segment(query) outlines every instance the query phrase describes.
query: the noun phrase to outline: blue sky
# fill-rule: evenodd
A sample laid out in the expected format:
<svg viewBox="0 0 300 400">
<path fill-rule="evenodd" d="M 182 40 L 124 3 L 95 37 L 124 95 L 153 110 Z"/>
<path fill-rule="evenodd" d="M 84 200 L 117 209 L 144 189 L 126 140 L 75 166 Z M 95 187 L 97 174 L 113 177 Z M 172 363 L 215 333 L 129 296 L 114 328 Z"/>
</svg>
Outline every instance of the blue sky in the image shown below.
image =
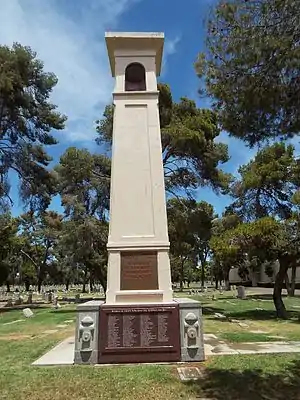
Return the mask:
<svg viewBox="0 0 300 400">
<path fill-rule="evenodd" d="M 187 96 L 195 100 L 200 108 L 208 105 L 199 99 L 197 92 L 199 83 L 194 71 L 193 65 L 198 53 L 203 50 L 205 37 L 204 20 L 215 0 L 39 0 L 0 0 L 0 43 L 10 45 L 16 41 L 29 46 L 37 52 L 38 58 L 44 61 L 45 70 L 53 72 L 57 75 L 59 82 L 54 91 L 51 100 L 58 105 L 59 111 L 68 115 L 68 122 L 65 130 L 56 134 L 59 144 L 50 147 L 48 152 L 54 159 L 53 164 L 57 163 L 61 154 L 70 146 L 84 147 L 93 152 L 101 151 L 94 141 L 95 137 L 94 121 L 101 117 L 105 104 L 110 103 L 113 84 L 110 74 L 104 39 L 104 31 L 162 31 L 166 35 L 163 69 L 161 80 L 171 85 L 174 100 L 178 100 L 181 96 Z M 230 161 L 222 168 L 229 172 L 236 172 L 239 165 L 247 163 L 254 153 L 237 140 L 229 138 L 226 133 L 222 133 L 219 140 L 229 145 Z M 224 196 L 217 196 L 205 187 L 198 190 L 198 199 L 212 203 L 219 214 L 230 200 Z M 21 207 L 17 199 L 17 191 L 14 186 L 12 193 L 15 204 L 13 208 L 14 213 L 20 213 Z M 60 210 L 60 201 L 57 197 L 52 204 L 52 208 Z"/>
</svg>

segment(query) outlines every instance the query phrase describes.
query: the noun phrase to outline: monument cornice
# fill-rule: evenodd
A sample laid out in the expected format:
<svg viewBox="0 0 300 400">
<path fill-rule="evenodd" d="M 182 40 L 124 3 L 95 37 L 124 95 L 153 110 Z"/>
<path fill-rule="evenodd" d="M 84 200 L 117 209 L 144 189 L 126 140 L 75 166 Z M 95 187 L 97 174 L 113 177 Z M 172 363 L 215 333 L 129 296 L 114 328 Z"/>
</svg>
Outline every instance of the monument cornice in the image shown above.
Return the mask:
<svg viewBox="0 0 300 400">
<path fill-rule="evenodd" d="M 131 250 L 138 250 L 142 249 L 153 250 L 169 250 L 170 244 L 170 242 L 162 243 L 145 243 L 139 242 L 129 243 L 119 242 L 115 242 L 113 243 L 107 243 L 107 248 L 111 251 L 117 251 L 124 250 L 122 251 Z"/>
<path fill-rule="evenodd" d="M 124 91 L 117 92 L 113 92 L 113 97 L 114 101 L 116 99 L 134 100 L 147 99 L 147 100 L 152 98 L 153 99 L 157 99 L 159 94 L 159 93 L 158 89 L 157 91 L 133 91 L 127 92 L 129 91 L 123 92 Z"/>
</svg>

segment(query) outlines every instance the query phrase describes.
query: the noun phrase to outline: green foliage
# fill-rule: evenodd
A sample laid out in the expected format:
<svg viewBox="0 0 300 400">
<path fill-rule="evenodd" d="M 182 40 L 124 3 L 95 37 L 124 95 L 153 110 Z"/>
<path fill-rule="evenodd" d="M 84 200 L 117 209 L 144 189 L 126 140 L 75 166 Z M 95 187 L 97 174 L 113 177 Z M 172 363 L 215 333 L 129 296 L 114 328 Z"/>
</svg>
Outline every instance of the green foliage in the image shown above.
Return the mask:
<svg viewBox="0 0 300 400">
<path fill-rule="evenodd" d="M 194 200 L 182 198 L 173 198 L 168 201 L 167 206 L 170 243 L 170 250 L 172 258 L 172 267 L 177 271 L 172 273 L 174 279 L 175 275 L 181 282 L 185 280 L 190 281 L 192 277 L 199 280 L 200 276 L 199 271 L 196 269 L 199 259 L 201 263 L 202 281 L 204 283 L 206 264 L 210 249 L 209 243 L 212 231 L 212 222 L 215 217 L 213 206 L 205 202 L 198 203 Z"/>
<path fill-rule="evenodd" d="M 68 275 L 71 267 L 73 271 L 79 266 L 82 272 L 83 282 L 99 280 L 102 286 L 106 289 L 106 280 L 107 252 L 106 247 L 108 232 L 107 214 L 109 207 L 109 200 L 110 182 L 107 178 L 110 174 L 110 159 L 102 155 L 93 155 L 84 149 L 77 149 L 73 147 L 66 150 L 60 159 L 60 163 L 56 166 L 55 170 L 58 175 L 59 185 L 59 192 L 62 198 L 62 204 L 64 207 L 66 220 L 63 226 L 63 233 L 60 242 L 60 248 L 59 252 L 64 260 L 65 271 Z"/>
<path fill-rule="evenodd" d="M 110 159 L 102 155 L 92 155 L 86 150 L 73 147 L 67 149 L 60 159 L 60 163 L 55 167 L 59 183 L 58 190 L 62 198 L 62 204 L 65 208 L 65 212 L 66 216 L 74 218 L 81 218 L 87 215 L 92 216 L 96 216 L 101 219 L 105 219 L 105 216 L 109 207 L 109 198 L 110 180 L 106 177 L 110 175 Z"/>
<path fill-rule="evenodd" d="M 47 211 L 40 214 L 36 214 L 30 211 L 21 215 L 18 220 L 19 224 L 21 245 L 20 252 L 22 255 L 21 273 L 28 278 L 33 279 L 33 268 L 34 266 L 37 285 L 40 292 L 41 286 L 47 275 L 48 271 L 48 266 L 51 262 L 57 245 L 62 227 L 62 216 L 53 211 Z"/>
<path fill-rule="evenodd" d="M 83 219 L 69 220 L 64 223 L 60 244 L 60 251 L 63 259 L 63 265 L 66 270 L 67 276 L 70 271 L 68 268 L 72 267 L 72 277 L 74 280 L 74 272 L 78 266 L 81 271 L 81 277 L 84 284 L 89 280 L 94 281 L 96 280 L 100 282 L 104 289 L 106 289 L 107 252 L 106 247 L 108 232 L 108 225 L 106 221 L 101 221 L 92 216 L 87 216 Z"/>
<path fill-rule="evenodd" d="M 239 168 L 240 179 L 235 181 L 231 188 L 235 200 L 229 208 L 229 210 L 234 211 L 240 215 L 244 220 L 253 220 L 270 215 L 285 219 L 290 217 L 297 201 L 296 194 L 299 186 L 300 166 L 298 161 L 294 156 L 294 148 L 291 144 L 287 146 L 283 143 L 275 143 L 274 145 L 264 148 L 256 154 L 255 158 L 245 165 Z"/>
<path fill-rule="evenodd" d="M 182 98 L 179 103 L 173 102 L 170 88 L 164 84 L 159 84 L 159 108 L 161 127 L 162 152 L 165 175 L 166 190 L 171 193 L 180 190 L 190 193 L 200 185 L 211 185 L 213 189 L 217 190 L 226 191 L 231 177 L 230 175 L 225 173 L 218 168 L 219 164 L 228 161 L 228 152 L 227 145 L 214 141 L 219 136 L 220 132 L 216 115 L 213 111 L 197 108 L 195 102 L 186 98 Z M 101 145 L 111 146 L 112 141 L 113 121 L 113 106 L 109 105 L 105 109 L 102 120 L 97 121 L 97 130 L 98 134 L 97 143 Z"/>
<path fill-rule="evenodd" d="M 226 2 L 221 0 L 215 8 L 207 24 L 207 51 L 199 55 L 196 65 L 196 70 L 200 78 L 204 79 L 204 92 L 213 98 L 215 110 L 219 111 L 222 127 L 232 136 L 240 138 L 251 146 L 270 139 L 279 138 L 287 139 L 299 134 L 300 128 L 300 103 L 299 90 L 300 86 L 299 73 L 300 50 L 298 44 L 300 32 L 300 15 L 299 2 L 295 0 L 257 0 L 253 1 L 233 0 Z"/>
<path fill-rule="evenodd" d="M 9 279 L 9 277 L 12 271 L 12 261 L 13 251 L 15 247 L 17 239 L 17 224 L 15 219 L 8 213 L 4 214 L 0 214 L 0 284 L 2 284 Z"/>
<path fill-rule="evenodd" d="M 191 256 L 193 250 L 195 246 L 195 238 L 194 233 L 191 229 L 191 212 L 196 203 L 195 201 L 187 199 L 182 199 L 174 198 L 169 200 L 167 206 L 169 229 L 169 234 L 171 246 L 170 249 L 171 253 L 175 256 L 180 257 L 185 259 Z"/>
<path fill-rule="evenodd" d="M 0 46 L 0 176 L 0 202 L 5 205 L 9 196 L 10 187 L 8 179 L 8 171 L 14 171 L 20 179 L 20 196 L 31 209 L 37 208 L 45 210 L 51 201 L 51 196 L 55 190 L 55 184 L 54 177 L 46 168 L 51 158 L 45 153 L 44 145 L 52 145 L 57 143 L 50 131 L 63 129 L 66 118 L 56 111 L 56 106 L 49 102 L 50 94 L 57 83 L 57 79 L 54 74 L 43 72 L 43 63 L 36 58 L 36 54 L 28 47 L 24 47 L 19 44 L 14 44 L 11 48 L 4 46 Z"/>
</svg>

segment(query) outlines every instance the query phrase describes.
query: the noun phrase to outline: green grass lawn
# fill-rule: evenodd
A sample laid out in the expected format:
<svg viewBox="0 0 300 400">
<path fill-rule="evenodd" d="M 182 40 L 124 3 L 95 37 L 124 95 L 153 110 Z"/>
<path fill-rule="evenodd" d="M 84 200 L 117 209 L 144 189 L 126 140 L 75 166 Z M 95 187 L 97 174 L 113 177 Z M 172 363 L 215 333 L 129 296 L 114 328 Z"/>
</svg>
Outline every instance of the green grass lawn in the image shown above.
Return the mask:
<svg viewBox="0 0 300 400">
<path fill-rule="evenodd" d="M 300 355 L 274 355 L 216 356 L 203 363 L 197 365 L 203 372 L 203 376 L 198 382 L 180 383 L 175 366 L 134 366 L 96 367 L 91 366 L 55 367 L 32 367 L 31 363 L 62 339 L 74 334 L 75 306 L 64 306 L 58 311 L 48 308 L 34 310 L 35 317 L 25 320 L 20 310 L 0 313 L 0 398 L 4 400 L 41 400 L 65 400 L 106 399 L 167 400 L 188 399 L 193 400 L 204 398 L 215 400 L 278 400 L 285 399 L 300 400 Z M 204 331 L 226 336 L 228 340 L 240 341 L 241 335 L 248 336 L 247 341 L 252 339 L 249 328 L 245 329 L 227 321 L 223 322 L 214 318 L 214 312 L 220 312 L 237 319 L 243 319 L 252 329 L 271 330 L 283 336 L 293 333 L 296 337 L 300 324 L 296 319 L 286 322 L 279 322 L 274 317 L 272 303 L 252 300 L 239 301 L 229 297 L 214 301 L 207 297 L 202 298 L 205 314 Z M 293 310 L 292 305 L 299 304 L 299 299 L 288 300 L 290 310 Z M 265 308 L 259 311 L 257 317 L 252 308 Z M 18 319 L 23 320 L 13 324 L 9 324 Z"/>
<path fill-rule="evenodd" d="M 205 333 L 212 333 L 225 340 L 232 342 L 274 341 L 278 340 L 280 341 L 287 340 L 300 341 L 300 323 L 299 319 L 300 313 L 300 297 L 288 298 L 284 298 L 284 302 L 289 313 L 290 320 L 277 320 L 271 295 L 253 295 L 244 300 L 235 299 L 235 293 L 228 292 L 222 295 L 218 295 L 217 299 L 213 301 L 211 295 L 196 296 L 192 297 L 201 301 L 203 307 L 204 321 L 204 329 Z M 215 312 L 225 315 L 228 319 L 219 319 L 215 316 Z M 241 326 L 236 322 L 230 322 L 230 320 L 238 321 L 246 326 Z"/>
</svg>

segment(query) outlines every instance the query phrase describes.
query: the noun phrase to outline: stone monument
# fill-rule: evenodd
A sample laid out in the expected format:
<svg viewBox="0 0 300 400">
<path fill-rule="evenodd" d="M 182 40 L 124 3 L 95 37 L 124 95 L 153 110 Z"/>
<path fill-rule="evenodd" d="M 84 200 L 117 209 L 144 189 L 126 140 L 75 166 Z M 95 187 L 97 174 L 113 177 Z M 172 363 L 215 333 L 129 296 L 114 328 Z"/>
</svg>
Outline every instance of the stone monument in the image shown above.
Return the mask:
<svg viewBox="0 0 300 400">
<path fill-rule="evenodd" d="M 113 94 L 114 112 L 109 234 L 107 247 L 109 256 L 108 263 L 106 302 L 94 301 L 78 305 L 75 345 L 75 363 L 104 363 L 178 361 L 199 361 L 204 359 L 201 310 L 199 302 L 187 299 L 173 299 L 170 269 L 166 206 L 158 100 L 157 78 L 161 70 L 164 37 L 164 33 L 106 33 L 105 37 L 112 75 L 115 79 L 115 86 Z"/>
</svg>

